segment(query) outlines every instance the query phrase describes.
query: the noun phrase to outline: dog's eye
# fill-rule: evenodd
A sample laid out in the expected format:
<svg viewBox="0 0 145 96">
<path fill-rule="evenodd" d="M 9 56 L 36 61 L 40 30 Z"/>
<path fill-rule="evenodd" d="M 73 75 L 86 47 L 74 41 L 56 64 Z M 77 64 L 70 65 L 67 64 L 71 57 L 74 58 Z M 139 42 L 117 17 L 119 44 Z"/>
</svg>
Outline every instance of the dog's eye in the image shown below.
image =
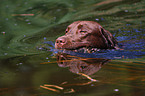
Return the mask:
<svg viewBox="0 0 145 96">
<path fill-rule="evenodd" d="M 86 33 L 88 31 L 80 31 L 80 33 Z"/>
</svg>

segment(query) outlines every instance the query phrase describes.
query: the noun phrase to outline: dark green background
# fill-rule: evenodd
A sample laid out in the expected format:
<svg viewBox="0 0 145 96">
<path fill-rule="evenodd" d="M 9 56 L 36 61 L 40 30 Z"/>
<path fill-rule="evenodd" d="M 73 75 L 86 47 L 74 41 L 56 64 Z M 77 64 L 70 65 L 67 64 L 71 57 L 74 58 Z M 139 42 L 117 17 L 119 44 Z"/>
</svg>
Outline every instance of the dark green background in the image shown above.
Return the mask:
<svg viewBox="0 0 145 96">
<path fill-rule="evenodd" d="M 59 68 L 57 65 L 55 56 L 52 56 L 53 52 L 43 51 L 38 50 L 37 47 L 42 46 L 44 41 L 51 41 L 55 42 L 56 38 L 64 34 L 64 32 L 67 26 L 74 21 L 81 20 L 87 20 L 96 21 L 102 25 L 105 29 L 110 31 L 118 41 L 122 42 L 126 42 L 128 41 L 120 38 L 135 36 L 129 40 L 137 39 L 135 40 L 145 39 L 145 26 L 145 0 L 1 0 L 0 3 L 0 95 L 3 96 L 36 96 L 50 96 L 59 95 L 44 89 L 40 89 L 39 86 L 45 83 L 54 84 L 58 85 L 62 81 L 67 80 L 63 78 L 68 78 L 68 80 L 72 80 L 76 75 L 70 72 L 65 68 Z M 73 94 L 66 94 L 69 96 L 118 96 L 141 96 L 145 95 L 145 75 L 144 77 L 145 71 L 145 61 L 143 56 L 142 58 L 130 59 L 114 60 L 108 64 L 98 72 L 95 74 L 101 82 L 90 90 L 85 87 L 78 88 L 83 89 Z M 13 14 L 34 14 L 34 16 L 13 16 Z M 49 61 L 51 63 L 44 65 L 40 64 L 40 63 Z M 114 92 L 113 89 L 119 89 L 119 92 Z M 143 52 L 145 50 L 140 50 Z M 119 31 L 122 30 L 122 32 Z"/>
</svg>

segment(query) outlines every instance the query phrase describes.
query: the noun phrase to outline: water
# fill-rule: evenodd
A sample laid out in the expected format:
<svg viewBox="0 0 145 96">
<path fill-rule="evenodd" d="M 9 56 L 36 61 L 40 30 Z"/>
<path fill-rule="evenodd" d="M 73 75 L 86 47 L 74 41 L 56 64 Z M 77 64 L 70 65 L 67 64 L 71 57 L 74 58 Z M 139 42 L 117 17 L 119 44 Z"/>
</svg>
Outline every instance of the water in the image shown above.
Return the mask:
<svg viewBox="0 0 145 96">
<path fill-rule="evenodd" d="M 76 0 L 78 1 L 70 0 L 20 0 L 11 1 L 9 0 L 1 0 L 0 7 L 0 16 L 1 14 L 0 23 L 0 96 L 112 96 L 116 95 L 123 96 L 141 96 L 145 95 L 145 75 L 145 42 L 145 1 L 143 0 L 97 0 Z M 69 24 L 78 20 L 88 20 L 95 21 L 101 24 L 106 30 L 110 31 L 119 43 L 122 50 L 100 50 L 96 52 L 92 53 L 82 53 L 65 50 L 58 50 L 54 49 L 54 45 L 55 39 L 64 34 L 64 31 Z M 24 14 L 23 16 L 18 14 Z M 45 50 L 42 48 L 46 48 Z"/>
</svg>

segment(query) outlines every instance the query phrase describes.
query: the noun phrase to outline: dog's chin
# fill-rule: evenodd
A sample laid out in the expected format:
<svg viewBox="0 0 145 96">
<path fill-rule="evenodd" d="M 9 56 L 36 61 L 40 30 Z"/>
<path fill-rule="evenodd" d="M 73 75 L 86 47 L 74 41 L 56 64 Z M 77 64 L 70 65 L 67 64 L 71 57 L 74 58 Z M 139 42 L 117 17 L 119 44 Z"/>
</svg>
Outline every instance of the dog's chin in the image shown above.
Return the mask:
<svg viewBox="0 0 145 96">
<path fill-rule="evenodd" d="M 78 43 L 71 43 L 61 46 L 55 46 L 56 49 L 60 49 L 73 50 L 77 50 L 85 48 L 88 48 L 90 44 L 88 43 L 76 42 Z"/>
<path fill-rule="evenodd" d="M 83 44 L 85 43 L 81 44 L 83 43 L 78 43 L 80 44 L 67 45 L 60 47 L 56 46 L 56 49 L 64 50 L 68 50 L 76 52 L 85 53 L 92 53 L 97 51 L 100 50 L 100 49 L 92 47 L 91 45 L 90 47 L 88 43 Z"/>
<path fill-rule="evenodd" d="M 82 47 L 84 46 L 80 47 L 56 47 L 56 49 L 60 49 L 64 50 L 62 49 L 69 50 L 73 50 L 71 51 L 76 50 L 80 50 L 86 48 L 87 50 L 87 47 Z"/>
<path fill-rule="evenodd" d="M 76 48 L 75 49 L 73 48 L 58 48 L 61 50 L 66 50 L 80 53 L 93 53 L 101 50 L 97 48 L 85 47 L 80 47 Z"/>
</svg>

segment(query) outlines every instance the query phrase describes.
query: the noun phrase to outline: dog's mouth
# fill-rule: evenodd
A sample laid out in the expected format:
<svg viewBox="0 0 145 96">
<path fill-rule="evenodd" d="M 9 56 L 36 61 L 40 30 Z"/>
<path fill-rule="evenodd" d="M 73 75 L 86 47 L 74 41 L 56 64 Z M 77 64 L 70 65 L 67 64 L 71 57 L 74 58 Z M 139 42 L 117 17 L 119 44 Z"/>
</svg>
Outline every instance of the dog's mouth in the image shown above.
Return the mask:
<svg viewBox="0 0 145 96">
<path fill-rule="evenodd" d="M 91 44 L 87 43 L 81 42 L 76 42 L 74 43 L 73 43 L 59 47 L 60 46 L 56 46 L 56 49 L 64 50 L 68 50 L 76 52 L 87 53 L 91 53 L 101 50 L 97 48 L 92 48 L 94 47 L 89 45 Z"/>
<path fill-rule="evenodd" d="M 83 48 L 79 48 L 72 51 L 83 53 L 93 53 L 97 51 L 100 51 L 100 49 L 96 48 L 90 48 L 92 47 L 86 48 L 88 47 L 81 47 Z"/>
<path fill-rule="evenodd" d="M 88 48 L 90 44 L 89 43 L 81 42 L 72 42 L 70 43 L 70 42 L 63 45 L 59 45 L 55 44 L 55 48 L 58 49 L 63 49 L 72 50 L 76 50 L 81 49 L 85 47 Z"/>
</svg>

